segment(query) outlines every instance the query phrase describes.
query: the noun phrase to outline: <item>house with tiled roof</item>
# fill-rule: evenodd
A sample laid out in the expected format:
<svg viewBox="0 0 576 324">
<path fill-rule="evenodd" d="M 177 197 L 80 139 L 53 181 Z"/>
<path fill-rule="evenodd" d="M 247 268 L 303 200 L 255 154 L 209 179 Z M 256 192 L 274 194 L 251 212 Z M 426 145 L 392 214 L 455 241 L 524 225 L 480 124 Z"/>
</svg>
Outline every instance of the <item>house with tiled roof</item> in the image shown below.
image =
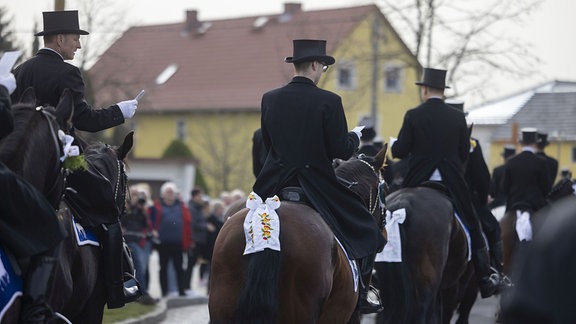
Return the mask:
<svg viewBox="0 0 576 324">
<path fill-rule="evenodd" d="M 419 78 L 421 66 L 376 5 L 370 5 L 309 11 L 303 10 L 301 3 L 286 3 L 282 13 L 259 16 L 203 21 L 196 10 L 188 10 L 182 22 L 129 28 L 99 59 L 88 72 L 96 104 L 102 106 L 134 96 L 143 88 L 147 93 L 139 103 L 137 114 L 125 126 L 135 130 L 135 145 L 132 152 L 131 165 L 136 170 L 140 160 L 159 160 L 167 146 L 175 139 L 181 140 L 190 148 L 213 196 L 223 190 L 238 188 L 249 191 L 254 180 L 251 170 L 251 139 L 260 122 L 260 102 L 262 93 L 287 84 L 293 76 L 293 65 L 284 63 L 284 57 L 292 55 L 292 40 L 302 38 L 327 39 L 327 53 L 336 58 L 336 64 L 330 68 L 320 81 L 319 86 L 337 93 L 342 97 L 349 127 L 353 128 L 363 116 L 375 116 L 379 137 L 397 136 L 405 111 L 419 103 L 419 90 L 414 84 Z"/>
<path fill-rule="evenodd" d="M 470 111 L 467 118 L 469 123 L 474 123 L 473 135 L 480 140 L 486 160 L 493 167 L 503 162 L 500 156 L 504 145 L 517 145 L 517 152 L 521 148 L 518 142 L 520 135 L 520 130 L 525 127 L 536 127 L 540 132 L 547 133 L 550 144 L 545 150 L 546 154 L 556 158 L 559 162 L 560 168 L 568 168 L 576 172 L 576 82 L 554 80 L 500 99 L 488 102 Z"/>
</svg>

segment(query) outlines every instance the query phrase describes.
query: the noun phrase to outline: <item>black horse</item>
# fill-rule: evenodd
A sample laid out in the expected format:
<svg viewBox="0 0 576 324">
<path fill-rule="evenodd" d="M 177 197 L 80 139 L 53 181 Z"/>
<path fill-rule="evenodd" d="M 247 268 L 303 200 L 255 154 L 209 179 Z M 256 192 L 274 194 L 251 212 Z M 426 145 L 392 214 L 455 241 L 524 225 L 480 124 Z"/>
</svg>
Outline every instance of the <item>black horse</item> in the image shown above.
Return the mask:
<svg viewBox="0 0 576 324">
<path fill-rule="evenodd" d="M 380 293 L 385 311 L 377 315 L 377 323 L 442 323 L 444 310 L 455 303 L 461 278 L 464 274 L 468 264 L 466 258 L 468 252 L 465 233 L 459 221 L 455 218 L 453 206 L 445 194 L 438 190 L 426 187 L 401 188 L 386 197 L 386 208 L 393 214 L 404 209 L 405 219 L 399 226 L 401 241 L 401 260 L 386 260 L 391 262 L 376 262 L 375 267 Z M 388 231 L 389 239 L 388 245 L 392 245 L 390 231 Z M 392 224 L 387 216 L 388 225 Z"/>
<path fill-rule="evenodd" d="M 73 111 L 72 95 L 67 91 L 64 92 L 57 107 L 36 107 L 33 91 L 24 94 L 22 102 L 13 105 L 15 124 L 15 131 L 3 140 L 4 144 L 0 146 L 0 157 L 9 166 L 43 193 L 53 205 L 58 208 L 57 215 L 67 234 L 66 238 L 58 248 L 59 256 L 54 275 L 53 288 L 47 299 L 53 310 L 73 323 L 101 323 L 106 300 L 104 280 L 100 263 L 101 246 L 79 243 L 77 236 L 85 235 L 88 230 L 78 226 L 73 219 L 83 215 L 73 216 L 63 199 L 65 192 L 65 176 L 69 171 L 65 170 L 62 163 L 63 152 L 62 131 L 70 129 L 70 121 Z M 133 145 L 133 133 L 129 132 L 120 147 L 115 148 L 103 143 L 95 143 L 85 146 L 83 155 L 87 166 L 107 179 L 111 187 L 110 194 L 117 208 L 124 210 L 127 181 L 123 161 Z M 17 323 L 20 303 L 16 300 L 2 318 L 2 323 Z"/>
</svg>

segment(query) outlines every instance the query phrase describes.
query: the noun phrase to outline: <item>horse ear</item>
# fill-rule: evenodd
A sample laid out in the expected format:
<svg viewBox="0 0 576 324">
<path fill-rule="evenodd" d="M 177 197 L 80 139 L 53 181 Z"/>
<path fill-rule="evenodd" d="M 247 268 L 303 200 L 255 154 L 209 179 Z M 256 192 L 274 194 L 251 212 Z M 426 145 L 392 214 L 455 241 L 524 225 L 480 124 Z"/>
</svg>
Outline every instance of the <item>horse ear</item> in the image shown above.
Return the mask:
<svg viewBox="0 0 576 324">
<path fill-rule="evenodd" d="M 375 158 L 375 167 L 379 170 L 381 170 L 385 168 L 386 163 L 386 159 L 387 153 L 388 143 L 385 143 L 382 148 L 376 155 L 374 158 Z"/>
<path fill-rule="evenodd" d="M 35 92 L 33 87 L 30 87 L 26 88 L 20 97 L 18 102 L 21 103 L 25 104 L 36 105 L 36 97 Z"/>
<path fill-rule="evenodd" d="M 72 123 L 72 119 L 74 111 L 74 105 L 72 93 L 69 89 L 65 89 L 60 97 L 59 101 L 55 108 L 56 108 L 56 115 L 58 123 L 63 130 L 67 132 L 71 129 L 73 125 Z"/>
<path fill-rule="evenodd" d="M 124 160 L 133 146 L 133 139 L 134 131 L 130 131 L 125 137 L 123 142 L 121 146 L 117 148 L 116 152 L 119 160 Z"/>
</svg>

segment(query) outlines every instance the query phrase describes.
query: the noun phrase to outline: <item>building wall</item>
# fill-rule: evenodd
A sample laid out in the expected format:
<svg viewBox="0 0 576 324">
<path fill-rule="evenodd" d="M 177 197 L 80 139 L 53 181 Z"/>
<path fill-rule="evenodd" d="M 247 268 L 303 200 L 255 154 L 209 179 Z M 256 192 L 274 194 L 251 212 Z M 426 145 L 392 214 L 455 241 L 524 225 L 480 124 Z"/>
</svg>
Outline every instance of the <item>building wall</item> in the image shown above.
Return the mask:
<svg viewBox="0 0 576 324">
<path fill-rule="evenodd" d="M 330 69 L 322 86 L 339 94 L 342 98 L 350 128 L 356 125 L 363 116 L 371 116 L 373 96 L 375 96 L 377 104 L 377 134 L 387 142 L 390 136 L 396 137 L 401 126 L 405 112 L 420 103 L 419 87 L 414 84 L 419 78 L 419 65 L 411 54 L 402 45 L 401 41 L 389 27 L 380 14 L 373 14 L 362 21 L 346 40 L 340 44 L 334 54 L 336 61 L 335 67 Z M 338 87 L 338 65 L 351 63 L 356 67 L 356 87 L 349 90 Z M 399 91 L 385 91 L 385 67 L 394 65 L 402 67 L 401 74 L 401 85 Z M 377 19 L 380 32 L 379 43 L 378 41 L 377 92 L 373 94 L 372 77 L 374 72 L 373 55 L 373 30 L 374 19 Z"/>
<path fill-rule="evenodd" d="M 179 126 L 185 130 L 180 135 L 198 161 L 198 167 L 209 187 L 209 194 L 217 195 L 223 190 L 231 190 L 237 188 L 249 192 L 254 181 L 251 158 L 252 134 L 260 125 L 259 107 L 249 107 L 244 113 L 218 112 L 164 113 L 138 113 L 135 118 L 136 135 L 134 153 L 135 158 L 159 158 L 171 141 L 179 136 Z M 383 20 L 382 16 L 376 15 L 380 25 L 379 59 L 377 87 L 377 133 L 387 142 L 389 136 L 397 136 L 406 110 L 414 107 L 420 103 L 419 90 L 414 84 L 419 78 L 418 65 L 413 56 L 405 50 L 400 41 Z M 332 55 L 336 58 L 336 65 L 330 68 L 321 81 L 319 86 L 341 95 L 350 130 L 354 127 L 362 117 L 371 114 L 372 94 L 372 32 L 373 16 L 369 16 L 357 26 L 347 39 L 343 40 Z M 400 91 L 395 92 L 384 91 L 384 67 L 390 64 L 395 64 L 402 67 Z M 356 65 L 356 87 L 346 90 L 338 86 L 338 64 L 350 63 Z M 227 170 L 227 176 L 221 174 L 218 170 Z"/>
</svg>

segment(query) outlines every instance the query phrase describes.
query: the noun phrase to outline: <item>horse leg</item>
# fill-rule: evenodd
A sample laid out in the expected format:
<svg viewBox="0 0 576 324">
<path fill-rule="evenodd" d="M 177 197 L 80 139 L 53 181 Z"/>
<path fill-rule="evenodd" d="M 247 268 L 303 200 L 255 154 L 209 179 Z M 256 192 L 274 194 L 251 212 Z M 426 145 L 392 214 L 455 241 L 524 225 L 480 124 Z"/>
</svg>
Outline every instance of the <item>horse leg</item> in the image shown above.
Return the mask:
<svg viewBox="0 0 576 324">
<path fill-rule="evenodd" d="M 477 298 L 478 292 L 478 287 L 477 282 L 474 278 L 473 273 L 472 273 L 466 287 L 458 308 L 458 318 L 456 324 L 469 324 L 469 317 L 473 306 Z"/>
</svg>

